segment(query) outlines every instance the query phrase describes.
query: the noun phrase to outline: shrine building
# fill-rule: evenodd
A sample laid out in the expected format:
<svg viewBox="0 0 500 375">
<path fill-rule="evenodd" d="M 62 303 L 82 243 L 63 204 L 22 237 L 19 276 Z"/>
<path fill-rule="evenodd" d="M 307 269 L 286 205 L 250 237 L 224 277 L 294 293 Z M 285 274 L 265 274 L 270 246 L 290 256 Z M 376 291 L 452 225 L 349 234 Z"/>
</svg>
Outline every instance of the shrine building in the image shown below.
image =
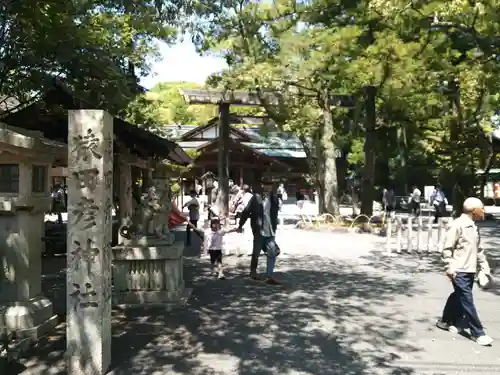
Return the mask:
<svg viewBox="0 0 500 375">
<path fill-rule="evenodd" d="M 296 136 L 290 133 L 278 131 L 273 121 L 266 117 L 258 116 L 242 116 L 230 114 L 230 123 L 229 177 L 237 184 L 252 184 L 258 181 L 287 181 L 287 185 L 304 184 L 303 175 L 309 172 L 305 153 L 302 144 Z M 195 179 L 209 172 L 217 176 L 218 126 L 219 117 L 215 117 L 204 125 L 166 125 L 161 129 L 167 137 L 178 144 L 184 151 L 193 150 L 199 154 L 195 159 L 193 167 L 184 174 L 186 193 Z"/>
</svg>

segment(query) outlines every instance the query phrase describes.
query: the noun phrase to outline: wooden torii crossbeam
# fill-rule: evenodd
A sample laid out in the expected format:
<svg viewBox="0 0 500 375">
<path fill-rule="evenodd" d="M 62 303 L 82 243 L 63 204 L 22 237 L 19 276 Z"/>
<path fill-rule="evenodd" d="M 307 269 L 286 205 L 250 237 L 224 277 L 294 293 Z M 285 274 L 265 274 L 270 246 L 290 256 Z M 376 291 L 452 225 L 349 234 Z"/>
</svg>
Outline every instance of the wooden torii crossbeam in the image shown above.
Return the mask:
<svg viewBox="0 0 500 375">
<path fill-rule="evenodd" d="M 265 103 L 271 105 L 278 105 L 278 97 L 270 93 L 245 92 L 241 91 L 228 91 L 196 90 L 187 90 L 181 89 L 180 92 L 187 104 L 202 104 L 225 105 L 250 106 L 261 106 Z"/>
</svg>

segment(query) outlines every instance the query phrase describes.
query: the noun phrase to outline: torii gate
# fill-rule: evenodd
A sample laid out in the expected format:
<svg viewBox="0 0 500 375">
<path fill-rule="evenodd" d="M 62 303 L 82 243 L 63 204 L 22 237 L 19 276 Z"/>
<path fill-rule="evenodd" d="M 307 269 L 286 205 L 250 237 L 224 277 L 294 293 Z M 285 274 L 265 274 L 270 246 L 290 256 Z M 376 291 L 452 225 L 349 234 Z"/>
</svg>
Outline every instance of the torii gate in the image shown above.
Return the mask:
<svg viewBox="0 0 500 375">
<path fill-rule="evenodd" d="M 219 193 L 218 202 L 222 204 L 222 215 L 226 216 L 229 212 L 229 153 L 230 131 L 229 115 L 230 113 L 230 105 L 245 106 L 262 106 L 263 102 L 270 105 L 277 104 L 277 98 L 272 95 L 264 93 L 236 92 L 230 91 L 226 92 L 206 90 L 188 90 L 180 89 L 180 93 L 187 104 L 205 104 L 218 105 L 219 109 L 218 136 L 218 167 Z"/>
<path fill-rule="evenodd" d="M 230 111 L 230 105 L 245 106 L 252 106 L 275 105 L 279 105 L 279 98 L 275 95 L 271 93 L 235 91 L 190 90 L 179 89 L 180 93 L 187 104 L 205 104 L 218 105 L 219 109 L 218 136 L 218 164 L 219 194 L 218 201 L 222 203 L 222 214 L 227 216 L 229 209 L 229 151 L 230 129 L 229 117 Z M 330 100 L 331 104 L 341 107 L 351 108 L 355 106 L 356 100 L 356 96 L 344 95 L 332 95 Z"/>
</svg>

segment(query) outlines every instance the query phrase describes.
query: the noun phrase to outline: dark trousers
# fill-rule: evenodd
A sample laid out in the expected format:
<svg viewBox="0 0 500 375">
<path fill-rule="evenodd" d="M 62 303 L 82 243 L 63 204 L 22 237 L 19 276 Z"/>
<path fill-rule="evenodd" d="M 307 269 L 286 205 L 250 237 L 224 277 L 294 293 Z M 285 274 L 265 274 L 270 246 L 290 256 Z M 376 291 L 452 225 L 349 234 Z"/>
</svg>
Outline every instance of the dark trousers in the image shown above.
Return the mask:
<svg viewBox="0 0 500 375">
<path fill-rule="evenodd" d="M 435 203 L 434 206 L 435 211 L 434 214 L 434 223 L 437 223 L 439 218 L 444 216 L 445 210 L 446 210 L 446 206 L 444 202 L 439 202 L 441 203 Z"/>
<path fill-rule="evenodd" d="M 420 216 L 421 209 L 420 208 L 420 203 L 412 200 L 410 203 L 411 213 L 414 213 L 416 217 Z"/>
<path fill-rule="evenodd" d="M 208 252 L 210 256 L 210 260 L 212 265 L 218 264 L 222 264 L 222 250 L 208 250 Z"/>
<path fill-rule="evenodd" d="M 454 292 L 450 294 L 443 311 L 442 321 L 450 325 L 465 328 L 470 327 L 472 337 L 479 337 L 485 334 L 474 304 L 472 291 L 474 283 L 475 273 L 457 273 L 452 283 L 454 288 Z"/>
<path fill-rule="evenodd" d="M 191 235 L 192 229 L 188 224 L 186 227 L 186 244 L 189 245 L 191 244 Z M 189 221 L 193 226 L 197 228 L 197 226 L 198 220 L 192 220 L 190 219 Z"/>
</svg>

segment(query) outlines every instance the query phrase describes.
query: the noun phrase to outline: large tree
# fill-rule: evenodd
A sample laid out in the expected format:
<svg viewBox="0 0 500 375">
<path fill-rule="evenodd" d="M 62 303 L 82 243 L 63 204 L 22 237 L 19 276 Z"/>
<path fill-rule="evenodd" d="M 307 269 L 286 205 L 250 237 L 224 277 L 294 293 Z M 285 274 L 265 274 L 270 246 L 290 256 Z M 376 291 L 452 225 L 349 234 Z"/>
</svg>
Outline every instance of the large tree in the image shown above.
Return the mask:
<svg viewBox="0 0 500 375">
<path fill-rule="evenodd" d="M 491 117 L 498 103 L 498 49 L 497 26 L 498 4 L 489 2 L 432 1 L 423 3 L 396 0 L 339 2 L 332 0 L 315 0 L 308 2 L 281 0 L 272 3 L 232 2 L 219 3 L 220 8 L 215 23 L 205 23 L 195 41 L 201 41 L 200 48 L 208 49 L 225 57 L 230 67 L 216 82 L 222 89 L 244 88 L 260 92 L 268 90 L 275 92 L 280 99 L 280 105 L 267 105 L 268 111 L 310 143 L 311 159 L 323 211 L 338 213 L 335 149 L 344 149 L 349 142 L 350 161 L 362 170 L 362 212 L 371 215 L 375 184 L 397 183 L 399 190 L 410 183 L 431 184 L 441 178 L 455 193 L 455 202 L 459 204 L 464 195 L 472 193 L 475 171 L 480 162 L 479 145 L 483 150 L 483 164 L 492 159 L 491 132 Z M 335 94 L 354 94 L 358 97 L 356 109 L 347 114 L 331 101 Z M 422 171 L 418 175 L 407 171 Z"/>
<path fill-rule="evenodd" d="M 370 214 L 372 208 L 376 144 L 376 132 L 379 126 L 375 122 L 376 101 L 383 89 L 396 96 L 401 91 L 408 90 L 421 68 L 418 63 L 408 63 L 420 49 L 420 42 L 402 40 L 394 29 L 386 26 L 361 1 L 350 8 L 339 6 L 327 1 L 317 1 L 299 4 L 287 1 L 278 1 L 274 5 L 247 3 L 242 7 L 233 3 L 233 10 L 225 13 L 226 19 L 218 22 L 216 27 L 204 31 L 204 46 L 223 53 L 231 67 L 219 84 L 226 88 L 240 87 L 263 91 L 269 90 L 277 93 L 284 103 L 280 106 L 267 105 L 269 114 L 276 117 L 276 112 L 280 112 L 283 125 L 299 133 L 310 156 L 313 175 L 319 192 L 321 211 L 339 215 L 337 158 L 345 146 L 345 132 L 358 127 L 364 131 L 365 138 L 363 200 L 363 212 Z M 356 110 L 348 117 L 338 100 L 341 95 L 354 95 L 358 97 Z M 304 107 L 306 103 L 311 111 L 297 111 L 293 106 Z M 307 118 L 298 118 L 296 113 L 307 113 Z M 364 117 L 360 117 L 361 109 L 365 109 Z M 365 126 L 358 126 L 363 119 Z"/>
<path fill-rule="evenodd" d="M 7 0 L 0 2 L 0 45 L 0 93 L 7 98 L 14 97 L 22 102 L 37 93 L 42 92 L 52 84 L 54 79 L 59 79 L 84 98 L 95 105 L 117 113 L 124 109 L 129 101 L 140 91 L 138 80 L 139 76 L 148 72 L 148 63 L 154 58 L 157 40 L 173 41 L 180 22 L 188 11 L 182 0 L 176 1 L 90 0 L 86 1 L 72 0 L 23 1 Z"/>
</svg>

